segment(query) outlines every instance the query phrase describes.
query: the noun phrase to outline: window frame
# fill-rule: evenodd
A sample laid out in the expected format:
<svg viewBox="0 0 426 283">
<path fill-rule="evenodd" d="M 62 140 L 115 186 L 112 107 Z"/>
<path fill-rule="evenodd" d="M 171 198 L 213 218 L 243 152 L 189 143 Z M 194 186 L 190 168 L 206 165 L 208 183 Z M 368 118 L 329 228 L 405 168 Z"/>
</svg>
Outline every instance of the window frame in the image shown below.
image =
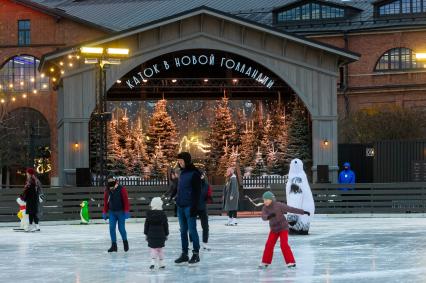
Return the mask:
<svg viewBox="0 0 426 283">
<path fill-rule="evenodd" d="M 274 11 L 274 23 L 279 25 L 280 24 L 296 23 L 305 22 L 338 21 L 345 18 L 349 13 L 347 8 L 339 6 L 321 2 L 315 1 L 305 1 L 296 5 L 292 5 L 285 8 Z M 309 18 L 303 18 L 302 8 L 308 6 L 309 12 Z M 323 14 L 326 9 L 328 9 L 329 14 L 341 14 L 341 16 L 333 17 L 324 17 Z M 317 11 L 317 6 L 319 8 Z"/>
<path fill-rule="evenodd" d="M 396 47 L 387 50 L 379 57 L 374 66 L 374 72 L 388 72 L 411 71 L 422 70 L 426 69 L 426 68 L 418 63 L 420 62 L 416 60 L 414 51 L 412 49 L 405 47 Z M 380 65 L 387 65 L 387 69 L 380 68 Z M 396 64 L 399 65 L 395 67 L 391 64 Z M 403 60 L 404 57 L 408 58 L 408 60 Z M 386 59 L 382 62 L 380 62 L 384 59 L 382 58 Z M 397 60 L 394 59 L 397 58 Z"/>
<path fill-rule="evenodd" d="M 381 18 L 405 17 L 422 16 L 426 14 L 426 0 L 389 0 L 376 5 L 375 8 L 375 16 Z M 391 13 L 391 7 L 392 3 L 395 8 L 397 6 L 399 11 L 396 13 Z M 403 4 L 408 2 L 409 9 L 407 10 Z"/>
<path fill-rule="evenodd" d="M 27 46 L 31 45 L 31 20 L 29 19 L 19 19 L 17 22 L 17 36 L 18 34 L 17 42 L 18 46 Z M 22 29 L 21 27 L 21 23 L 28 23 L 28 26 L 25 25 Z M 22 43 L 21 41 L 22 38 Z"/>
</svg>

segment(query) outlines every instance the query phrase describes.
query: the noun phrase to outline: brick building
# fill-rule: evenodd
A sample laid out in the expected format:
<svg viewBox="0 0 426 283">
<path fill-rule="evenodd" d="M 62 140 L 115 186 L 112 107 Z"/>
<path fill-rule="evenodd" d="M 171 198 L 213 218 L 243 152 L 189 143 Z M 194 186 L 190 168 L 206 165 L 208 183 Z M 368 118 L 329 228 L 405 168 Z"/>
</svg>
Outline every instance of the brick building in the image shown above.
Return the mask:
<svg viewBox="0 0 426 283">
<path fill-rule="evenodd" d="M 303 0 L 299 1 L 285 0 L 245 1 L 217 1 L 197 0 L 185 1 L 185 5 L 178 1 L 102 1 L 90 0 L 84 1 L 62 0 L 8 1 L 2 0 L 0 13 L 0 60 L 3 64 L 16 55 L 25 54 L 40 58 L 43 54 L 68 46 L 95 39 L 113 32 L 120 32 L 165 18 L 205 5 L 245 20 L 255 22 L 278 30 L 292 32 L 326 44 L 361 54 L 360 61 L 341 67 L 337 86 L 339 115 L 343 116 L 352 111 L 373 106 L 392 105 L 423 108 L 426 104 L 425 83 L 426 75 L 424 64 L 416 60 L 414 53 L 426 50 L 426 2 L 419 0 L 396 0 L 372 1 L 366 0 L 344 1 Z M 56 109 L 56 96 L 55 91 L 32 93 L 27 100 L 18 99 L 12 107 L 31 107 L 43 114 L 49 122 L 51 130 L 51 143 L 53 151 L 56 137 L 56 112 L 47 110 Z M 25 43 L 25 22 L 22 22 L 21 39 L 19 39 L 19 21 L 30 19 L 31 42 Z M 53 168 L 57 158 L 53 153 Z M 52 176 L 57 174 L 54 168 Z"/>
</svg>

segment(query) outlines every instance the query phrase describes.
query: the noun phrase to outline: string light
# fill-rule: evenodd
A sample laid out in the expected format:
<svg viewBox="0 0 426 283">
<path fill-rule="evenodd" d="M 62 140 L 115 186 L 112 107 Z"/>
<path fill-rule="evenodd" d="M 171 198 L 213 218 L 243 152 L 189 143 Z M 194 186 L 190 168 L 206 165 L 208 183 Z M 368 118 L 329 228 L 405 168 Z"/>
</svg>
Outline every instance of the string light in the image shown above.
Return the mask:
<svg viewBox="0 0 426 283">
<path fill-rule="evenodd" d="M 56 78 L 54 77 L 52 77 L 52 81 L 55 82 L 56 82 Z"/>
<path fill-rule="evenodd" d="M 65 73 L 64 70 L 62 70 L 59 72 L 63 75 Z"/>
<path fill-rule="evenodd" d="M 149 81 L 145 79 L 144 80 L 143 78 L 143 82 L 146 83 Z"/>
<path fill-rule="evenodd" d="M 205 84 L 206 83 L 209 81 L 206 77 L 204 80 Z"/>
<path fill-rule="evenodd" d="M 59 63 L 61 67 L 62 66 L 65 64 L 61 61 L 61 62 Z"/>
<path fill-rule="evenodd" d="M 34 89 L 33 92 L 35 94 L 37 94 L 37 89 Z"/>
<path fill-rule="evenodd" d="M 115 81 L 119 84 L 121 83 L 121 80 L 119 80 Z"/>
<path fill-rule="evenodd" d="M 72 55 L 70 53 L 68 56 L 69 59 L 72 59 Z"/>
<path fill-rule="evenodd" d="M 48 88 L 47 87 L 47 84 L 43 84 L 42 87 L 44 89 Z"/>
<path fill-rule="evenodd" d="M 44 75 L 46 74 L 42 73 L 40 74 L 41 78 L 44 78 L 46 76 Z"/>
<path fill-rule="evenodd" d="M 25 84 L 23 83 L 25 82 L 21 81 L 20 84 L 22 86 Z"/>
<path fill-rule="evenodd" d="M 54 72 L 55 69 L 52 67 L 51 69 L 50 67 L 50 72 Z"/>
<path fill-rule="evenodd" d="M 12 97 L 12 101 L 15 102 L 16 100 L 16 98 L 14 97 Z"/>
<path fill-rule="evenodd" d="M 9 88 L 13 88 L 13 84 L 11 82 L 9 85 Z"/>
<path fill-rule="evenodd" d="M 4 88 L 3 87 L 0 83 L 0 89 Z"/>
<path fill-rule="evenodd" d="M 23 98 L 27 98 L 27 94 L 25 93 L 23 93 L 22 96 Z"/>
<path fill-rule="evenodd" d="M 71 61 L 69 64 L 69 67 L 73 67 L 73 63 Z"/>
<path fill-rule="evenodd" d="M 178 81 L 176 79 L 172 79 L 172 83 L 176 83 Z"/>
<path fill-rule="evenodd" d="M 33 77 L 31 77 L 30 81 L 33 82 L 35 82 L 35 78 Z"/>
<path fill-rule="evenodd" d="M 5 103 L 5 99 L 1 99 L 0 102 L 4 104 Z"/>
</svg>

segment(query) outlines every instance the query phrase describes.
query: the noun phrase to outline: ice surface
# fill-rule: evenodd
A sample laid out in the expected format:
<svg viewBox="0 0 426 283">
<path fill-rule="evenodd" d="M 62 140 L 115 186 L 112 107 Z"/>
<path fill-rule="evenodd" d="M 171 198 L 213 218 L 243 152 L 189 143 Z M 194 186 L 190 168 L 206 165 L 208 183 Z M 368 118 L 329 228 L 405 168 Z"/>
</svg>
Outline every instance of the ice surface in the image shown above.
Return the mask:
<svg viewBox="0 0 426 283">
<path fill-rule="evenodd" d="M 178 223 L 171 219 L 170 228 L 171 234 L 166 244 L 166 270 L 153 272 L 148 269 L 150 262 L 149 249 L 144 239 L 142 223 L 128 223 L 127 228 L 131 251 L 125 254 L 119 240 L 119 253 L 108 254 L 109 242 L 108 226 L 104 224 L 47 226 L 42 224 L 42 231 L 38 233 L 13 232 L 11 227 L 0 227 L 0 282 L 196 282 L 359 282 L 426 282 L 426 219 L 421 217 L 411 218 L 351 218 L 316 216 L 311 225 L 311 234 L 307 236 L 290 236 L 290 241 L 297 263 L 297 267 L 294 271 L 286 268 L 277 242 L 273 262 L 269 269 L 263 271 L 257 269 L 269 229 L 266 223 L 257 218 L 240 219 L 237 227 L 224 226 L 226 219 L 221 217 L 213 217 L 210 222 L 211 235 L 210 244 L 213 250 L 201 253 L 201 261 L 198 267 L 176 266 L 172 262 L 180 255 L 180 241 Z"/>
</svg>

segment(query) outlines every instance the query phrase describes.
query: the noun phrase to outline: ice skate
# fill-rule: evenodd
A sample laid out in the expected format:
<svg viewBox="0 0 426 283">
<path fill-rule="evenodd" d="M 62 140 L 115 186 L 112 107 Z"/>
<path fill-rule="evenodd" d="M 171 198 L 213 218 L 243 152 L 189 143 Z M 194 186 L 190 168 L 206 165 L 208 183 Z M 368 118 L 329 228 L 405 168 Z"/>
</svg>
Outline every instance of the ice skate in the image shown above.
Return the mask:
<svg viewBox="0 0 426 283">
<path fill-rule="evenodd" d="M 269 265 L 270 264 L 264 263 L 263 262 L 259 264 L 258 268 L 261 269 L 267 269 Z"/>
<path fill-rule="evenodd" d="M 189 259 L 188 255 L 183 253 L 182 253 L 180 257 L 179 258 L 175 260 L 175 263 L 178 265 L 182 265 L 188 263 Z"/>
<path fill-rule="evenodd" d="M 112 243 L 111 248 L 110 246 L 110 250 L 109 248 L 108 251 L 109 253 L 113 252 L 117 252 L 117 244 L 116 243 Z"/>
<path fill-rule="evenodd" d="M 237 226 L 238 225 L 237 220 L 236 218 L 232 218 L 232 226 Z"/>
<path fill-rule="evenodd" d="M 207 243 L 204 243 L 203 241 L 202 245 L 202 249 L 208 251 L 210 251 L 211 250 Z"/>
<path fill-rule="evenodd" d="M 194 266 L 198 263 L 200 262 L 200 258 L 198 252 L 194 252 L 191 258 L 188 263 L 190 266 Z"/>
<path fill-rule="evenodd" d="M 129 245 L 127 240 L 124 240 L 123 243 L 125 253 L 126 252 L 129 250 Z"/>
<path fill-rule="evenodd" d="M 291 263 L 287 264 L 287 266 L 289 269 L 293 269 L 296 268 L 296 264 L 294 263 Z"/>
<path fill-rule="evenodd" d="M 165 269 L 165 265 L 163 260 L 159 260 L 158 267 L 160 270 L 164 270 Z"/>
<path fill-rule="evenodd" d="M 156 261 L 154 257 L 152 260 L 151 258 L 151 264 L 149 268 L 152 272 L 155 268 L 155 263 Z"/>
<path fill-rule="evenodd" d="M 41 231 L 40 228 L 39 224 L 36 224 L 35 227 L 35 232 L 40 232 Z"/>
</svg>

